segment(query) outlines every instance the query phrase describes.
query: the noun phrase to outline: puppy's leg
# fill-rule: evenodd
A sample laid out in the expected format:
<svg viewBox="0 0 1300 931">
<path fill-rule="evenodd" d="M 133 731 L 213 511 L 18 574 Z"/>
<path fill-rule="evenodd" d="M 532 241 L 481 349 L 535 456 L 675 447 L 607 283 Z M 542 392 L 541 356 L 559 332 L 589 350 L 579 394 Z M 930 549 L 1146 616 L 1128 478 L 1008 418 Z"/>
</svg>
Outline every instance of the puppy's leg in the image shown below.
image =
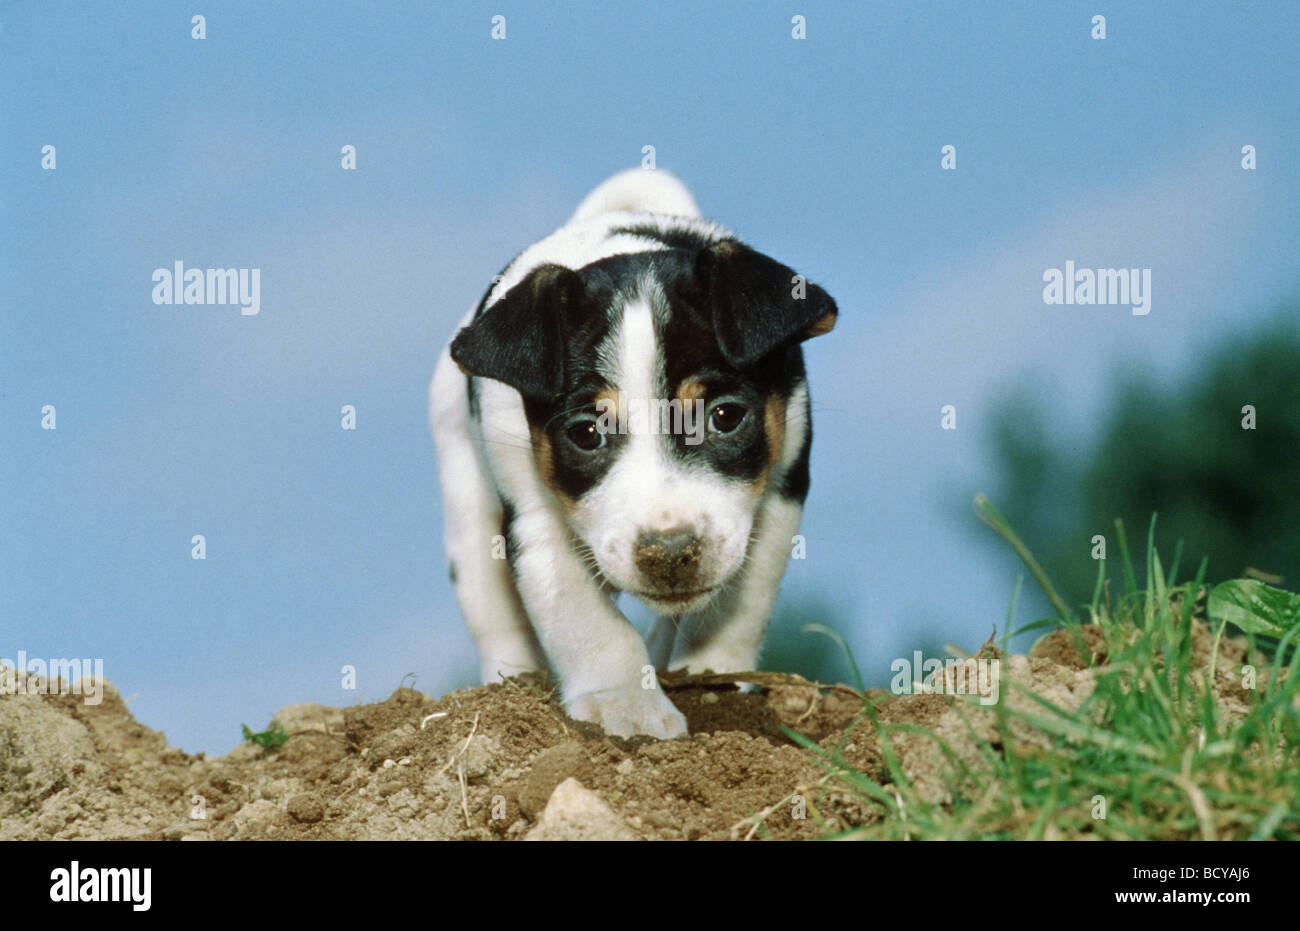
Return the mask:
<svg viewBox="0 0 1300 931">
<path fill-rule="evenodd" d="M 487 379 L 478 381 L 483 447 L 502 499 L 509 502 L 508 551 L 515 584 L 547 659 L 561 680 L 566 710 L 576 719 L 598 723 L 611 734 L 626 736 L 643 734 L 664 738 L 686 734 L 685 718 L 659 689 L 644 640 L 611 600 L 612 589 L 600 582 L 589 562 L 589 555 L 572 535 L 555 492 L 546 483 L 530 440 L 529 427 L 519 394 L 503 384 Z"/>
<path fill-rule="evenodd" d="M 575 549 L 570 532 L 548 502 L 536 498 L 528 505 L 520 504 L 510 527 L 514 570 L 521 595 L 547 655 L 561 678 L 566 710 L 576 719 L 598 723 L 609 733 L 621 736 L 643 734 L 667 739 L 687 732 L 685 718 L 659 688 L 647 649 L 638 632 L 618 610 Z"/>
<path fill-rule="evenodd" d="M 437 452 L 443 496 L 445 542 L 453 588 L 480 656 L 480 671 L 483 683 L 499 682 L 501 677 L 545 668 L 545 661 L 514 584 L 501 535 L 503 513 L 500 498 L 492 484 L 474 435 L 467 394 L 467 380 L 444 350 L 430 387 L 430 419 Z"/>
<path fill-rule="evenodd" d="M 772 494 L 760 506 L 746 560 L 738 574 L 710 606 L 699 613 L 682 617 L 670 667 L 697 673 L 710 669 L 716 673 L 753 671 L 781 581 L 791 552 L 792 539 L 798 531 L 802 510 L 800 502 Z"/>
</svg>

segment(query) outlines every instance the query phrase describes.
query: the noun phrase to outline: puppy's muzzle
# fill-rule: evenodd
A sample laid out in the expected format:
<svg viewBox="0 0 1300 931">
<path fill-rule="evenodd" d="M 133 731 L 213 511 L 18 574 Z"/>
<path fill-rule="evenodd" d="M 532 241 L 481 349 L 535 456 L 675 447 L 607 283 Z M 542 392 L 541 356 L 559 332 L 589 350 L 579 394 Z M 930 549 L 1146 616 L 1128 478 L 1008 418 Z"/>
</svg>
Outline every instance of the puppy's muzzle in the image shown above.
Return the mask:
<svg viewBox="0 0 1300 931">
<path fill-rule="evenodd" d="M 650 586 L 659 591 L 692 590 L 697 586 L 704 544 L 690 527 L 677 527 L 661 533 L 643 533 L 637 538 L 634 561 L 637 568 Z"/>
</svg>

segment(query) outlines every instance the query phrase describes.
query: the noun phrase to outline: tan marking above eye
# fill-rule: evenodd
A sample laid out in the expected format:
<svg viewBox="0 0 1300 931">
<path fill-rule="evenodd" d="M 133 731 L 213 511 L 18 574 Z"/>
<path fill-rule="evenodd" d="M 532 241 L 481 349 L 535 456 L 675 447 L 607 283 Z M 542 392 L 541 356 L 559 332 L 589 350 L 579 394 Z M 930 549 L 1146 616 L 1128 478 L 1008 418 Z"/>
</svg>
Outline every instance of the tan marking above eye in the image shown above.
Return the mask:
<svg viewBox="0 0 1300 931">
<path fill-rule="evenodd" d="M 596 394 L 592 400 L 593 409 L 600 410 L 601 401 L 617 410 L 617 406 L 620 392 L 617 388 L 607 387 Z"/>
<path fill-rule="evenodd" d="M 706 386 L 701 382 L 690 377 L 679 382 L 676 392 L 676 397 L 684 403 L 692 402 L 704 399 L 707 394 Z"/>
</svg>

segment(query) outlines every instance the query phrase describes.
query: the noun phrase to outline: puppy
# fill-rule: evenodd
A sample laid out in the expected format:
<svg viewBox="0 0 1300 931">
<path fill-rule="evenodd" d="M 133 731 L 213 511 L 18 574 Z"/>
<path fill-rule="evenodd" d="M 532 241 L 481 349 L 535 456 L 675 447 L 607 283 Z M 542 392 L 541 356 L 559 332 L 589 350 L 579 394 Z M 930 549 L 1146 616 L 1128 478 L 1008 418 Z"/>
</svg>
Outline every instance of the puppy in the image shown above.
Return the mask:
<svg viewBox="0 0 1300 931">
<path fill-rule="evenodd" d="M 810 403 L 800 343 L 833 328 L 838 308 L 826 292 L 702 218 L 687 188 L 664 171 L 635 169 L 610 178 L 587 197 L 567 224 L 519 254 L 496 279 L 439 359 L 430 387 L 430 419 L 439 462 L 450 578 L 480 656 L 484 682 L 549 666 L 558 674 L 567 713 L 620 736 L 675 737 L 686 733 L 686 720 L 656 684 L 655 668 L 724 672 L 752 671 L 798 527 L 809 484 Z M 645 642 L 615 605 L 622 591 L 637 597 L 658 616 Z"/>
</svg>

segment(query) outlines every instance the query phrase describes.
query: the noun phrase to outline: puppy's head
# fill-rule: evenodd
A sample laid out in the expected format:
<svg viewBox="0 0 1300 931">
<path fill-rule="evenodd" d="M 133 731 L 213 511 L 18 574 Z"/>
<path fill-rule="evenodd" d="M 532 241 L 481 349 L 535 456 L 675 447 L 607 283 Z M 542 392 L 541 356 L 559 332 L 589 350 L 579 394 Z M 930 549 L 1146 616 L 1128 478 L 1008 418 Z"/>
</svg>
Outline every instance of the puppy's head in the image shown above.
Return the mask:
<svg viewBox="0 0 1300 931">
<path fill-rule="evenodd" d="M 743 564 L 758 505 L 807 444 L 806 395 L 800 342 L 833 328 L 838 308 L 826 292 L 796 276 L 791 269 L 729 238 L 697 249 L 673 249 L 610 257 L 576 270 L 553 265 L 540 266 L 460 332 L 451 345 L 452 356 L 465 372 L 507 383 L 522 395 L 540 476 L 561 505 L 568 524 L 604 582 L 633 593 L 659 614 L 679 614 L 703 608 Z"/>
</svg>

